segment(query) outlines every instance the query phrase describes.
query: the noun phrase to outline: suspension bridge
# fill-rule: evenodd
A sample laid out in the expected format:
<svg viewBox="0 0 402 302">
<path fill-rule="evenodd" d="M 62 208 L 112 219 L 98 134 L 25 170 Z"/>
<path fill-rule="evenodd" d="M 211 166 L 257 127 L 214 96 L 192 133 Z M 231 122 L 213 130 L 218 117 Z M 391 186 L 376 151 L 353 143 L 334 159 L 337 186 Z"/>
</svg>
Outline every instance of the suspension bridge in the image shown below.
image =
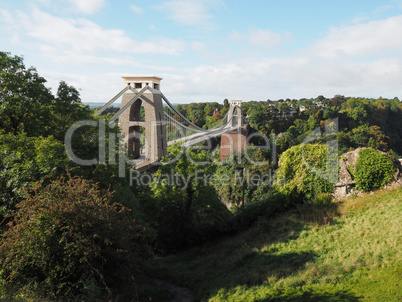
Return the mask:
<svg viewBox="0 0 402 302">
<path fill-rule="evenodd" d="M 118 119 L 119 126 L 124 134 L 128 153 L 138 159 L 136 168 L 144 170 L 161 160 L 168 152 L 167 147 L 175 143 L 182 142 L 184 147 L 190 147 L 215 137 L 225 135 L 225 141 L 221 140 L 221 149 L 225 148 L 232 152 L 239 152 L 245 145 L 245 141 L 247 124 L 242 114 L 241 101 L 231 101 L 228 112 L 214 128 L 208 129 L 201 128 L 186 118 L 165 96 L 160 89 L 160 82 L 162 78 L 154 76 L 125 76 L 124 81 L 124 88 L 113 98 L 98 110 L 99 115 L 121 97 L 121 108 L 111 119 L 109 123 L 113 123 Z M 240 140 L 237 136 L 242 136 Z M 142 106 L 144 110 L 140 111 Z"/>
</svg>

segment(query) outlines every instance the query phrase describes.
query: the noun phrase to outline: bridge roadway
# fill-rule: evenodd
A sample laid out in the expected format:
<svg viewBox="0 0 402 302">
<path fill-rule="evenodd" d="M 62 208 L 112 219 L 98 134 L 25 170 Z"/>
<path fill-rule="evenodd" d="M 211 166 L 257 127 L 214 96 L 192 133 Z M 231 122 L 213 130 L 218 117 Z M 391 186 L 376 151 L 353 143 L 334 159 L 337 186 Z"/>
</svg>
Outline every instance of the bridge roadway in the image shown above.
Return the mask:
<svg viewBox="0 0 402 302">
<path fill-rule="evenodd" d="M 181 138 L 167 142 L 168 146 L 172 145 L 172 144 L 184 141 L 183 146 L 186 147 L 190 147 L 194 145 L 202 142 L 211 138 L 222 135 L 223 134 L 232 131 L 237 130 L 240 128 L 237 126 L 233 127 L 227 127 L 216 129 L 216 130 L 197 133 Z"/>
<path fill-rule="evenodd" d="M 195 133 L 195 134 L 178 139 L 174 140 L 168 142 L 168 146 L 178 142 L 184 141 L 183 147 L 190 147 L 194 145 L 214 137 L 219 136 L 230 131 L 239 130 L 238 126 L 233 127 L 225 127 L 221 128 L 211 131 L 207 132 Z M 159 161 L 151 162 L 145 160 L 145 154 L 141 154 L 140 158 L 135 161 L 136 170 L 142 172 L 156 166 L 162 165 Z"/>
</svg>

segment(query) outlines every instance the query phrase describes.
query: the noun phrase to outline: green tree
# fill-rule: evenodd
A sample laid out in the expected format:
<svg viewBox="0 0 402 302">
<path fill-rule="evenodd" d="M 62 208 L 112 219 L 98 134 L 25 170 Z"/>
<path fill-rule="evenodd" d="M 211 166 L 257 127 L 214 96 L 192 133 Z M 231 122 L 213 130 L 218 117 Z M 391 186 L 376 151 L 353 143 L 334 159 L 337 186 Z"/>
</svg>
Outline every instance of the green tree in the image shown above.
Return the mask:
<svg viewBox="0 0 402 302">
<path fill-rule="evenodd" d="M 159 202 L 159 209 L 155 219 L 157 223 L 158 242 L 163 251 L 170 251 L 188 247 L 227 230 L 230 217 L 230 213 L 220 201 L 215 191 L 213 186 L 208 179 L 214 172 L 214 164 L 210 162 L 210 157 L 208 152 L 197 150 L 182 149 L 181 145 L 172 145 L 169 150 L 169 156 L 165 157 L 162 161 L 173 161 L 168 164 L 162 165 L 154 175 L 154 180 L 150 185 L 153 195 Z"/>
<path fill-rule="evenodd" d="M 286 116 L 289 113 L 290 109 L 290 105 L 288 103 L 284 102 L 278 104 L 278 110 Z"/>
<path fill-rule="evenodd" d="M 48 88 L 45 87 L 46 80 L 38 75 L 36 69 L 32 67 L 28 68 L 24 66 L 22 57 L 14 56 L 6 52 L 0 52 L 0 127 L 14 134 L 25 132 L 30 136 L 43 135 L 48 135 L 51 130 L 48 126 L 47 122 L 50 117 L 50 109 L 52 96 Z"/>
<path fill-rule="evenodd" d="M 131 286 L 131 276 L 137 272 L 143 259 L 149 255 L 146 244 L 145 229 L 130 218 L 128 209 L 117 203 L 111 203 L 112 193 L 99 190 L 91 181 L 71 177 L 67 179 L 59 178 L 45 187 L 38 183 L 26 200 L 18 205 L 19 209 L 14 215 L 0 245 L 0 279 L 10 293 L 15 295 L 24 290 L 28 290 L 42 297 L 61 298 L 72 300 L 79 295 L 84 295 L 88 299 L 104 298 L 111 295 L 113 291 L 121 286 Z"/>
<path fill-rule="evenodd" d="M 52 131 L 53 136 L 62 141 L 64 140 L 64 137 L 68 129 L 74 122 L 87 119 L 92 119 L 91 114 L 92 113 L 88 106 L 86 106 L 81 102 L 80 95 L 77 89 L 72 86 L 69 86 L 65 81 L 61 81 L 59 85 L 56 97 L 52 104 L 52 111 L 53 133 Z"/>
<path fill-rule="evenodd" d="M 356 163 L 354 171 L 354 176 L 356 183 L 356 187 L 360 190 L 369 191 L 380 188 L 385 185 L 389 183 L 393 178 L 393 174 L 395 170 L 395 167 L 392 161 L 386 155 L 379 152 L 373 149 L 364 149 L 359 152 L 359 157 Z"/>
<path fill-rule="evenodd" d="M 192 104 L 192 105 L 188 107 L 186 117 L 196 125 L 199 127 L 201 127 L 205 124 L 205 120 L 206 116 L 205 117 L 204 109 L 206 105 L 205 103 L 201 103 L 199 104 Z"/>
<path fill-rule="evenodd" d="M 248 203 L 257 201 L 267 196 L 271 187 L 272 166 L 267 159 L 271 154 L 270 150 L 265 150 L 257 148 L 252 150 L 248 150 L 246 158 L 244 153 L 240 155 L 231 155 L 224 163 L 224 164 L 217 167 L 215 174 L 218 180 L 223 180 L 216 183 L 215 187 L 220 197 L 226 204 L 230 204 L 236 207 L 242 207 Z"/>
<path fill-rule="evenodd" d="M 42 138 L 29 137 L 24 133 L 14 135 L 10 133 L 6 134 L 2 133 L 0 137 L 0 211 L 3 215 L 13 212 L 16 204 L 24 199 L 23 190 L 28 187 L 31 183 L 57 177 L 63 171 L 68 161 L 63 144 L 52 137 Z"/>
</svg>

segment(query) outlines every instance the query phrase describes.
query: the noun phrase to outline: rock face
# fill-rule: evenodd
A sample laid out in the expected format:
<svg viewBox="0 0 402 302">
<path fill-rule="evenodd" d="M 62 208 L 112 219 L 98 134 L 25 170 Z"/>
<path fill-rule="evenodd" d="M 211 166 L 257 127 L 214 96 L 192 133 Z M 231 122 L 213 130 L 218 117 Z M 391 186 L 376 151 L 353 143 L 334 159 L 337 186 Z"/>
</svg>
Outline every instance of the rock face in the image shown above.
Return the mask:
<svg viewBox="0 0 402 302">
<path fill-rule="evenodd" d="M 365 148 L 359 148 L 352 151 L 345 153 L 340 157 L 339 164 L 339 168 L 338 181 L 335 185 L 335 190 L 332 196 L 336 199 L 341 199 L 346 197 L 352 194 L 356 194 L 360 193 L 355 189 L 355 182 L 350 172 L 354 169 L 356 163 L 359 157 L 359 152 Z M 397 168 L 395 173 L 393 182 L 388 186 L 400 184 L 402 183 L 402 159 L 394 161 L 395 168 Z M 379 152 L 388 156 L 385 152 L 377 151 Z"/>
<path fill-rule="evenodd" d="M 340 199 L 345 197 L 353 193 L 356 193 L 354 187 L 355 187 L 355 183 L 349 169 L 353 169 L 358 159 L 361 148 L 345 153 L 340 157 L 339 164 L 339 168 L 338 181 L 335 185 L 335 190 L 332 196 L 336 199 Z"/>
</svg>

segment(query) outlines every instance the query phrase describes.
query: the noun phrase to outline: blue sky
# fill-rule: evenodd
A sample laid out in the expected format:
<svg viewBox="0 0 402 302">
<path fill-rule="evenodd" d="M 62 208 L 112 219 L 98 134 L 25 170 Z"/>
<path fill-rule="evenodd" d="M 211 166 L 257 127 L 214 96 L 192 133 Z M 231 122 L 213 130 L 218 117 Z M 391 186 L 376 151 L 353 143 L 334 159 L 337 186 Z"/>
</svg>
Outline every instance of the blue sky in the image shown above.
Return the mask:
<svg viewBox="0 0 402 302">
<path fill-rule="evenodd" d="M 23 56 L 27 66 L 35 66 L 40 74 L 48 80 L 48 85 L 54 93 L 62 79 L 80 90 L 83 102 L 106 102 L 124 87 L 121 75 L 154 75 L 162 77 L 161 89 L 171 102 L 180 103 L 207 101 L 222 102 L 224 98 L 247 101 L 325 96 L 331 97 L 338 93 L 347 96 L 402 98 L 402 0 L 350 0 L 346 1 L 300 0 L 231 1 L 227 0 L 170 0 L 150 1 L 128 0 L 26 0 L 12 1 L 0 0 L 0 50 Z"/>
</svg>

